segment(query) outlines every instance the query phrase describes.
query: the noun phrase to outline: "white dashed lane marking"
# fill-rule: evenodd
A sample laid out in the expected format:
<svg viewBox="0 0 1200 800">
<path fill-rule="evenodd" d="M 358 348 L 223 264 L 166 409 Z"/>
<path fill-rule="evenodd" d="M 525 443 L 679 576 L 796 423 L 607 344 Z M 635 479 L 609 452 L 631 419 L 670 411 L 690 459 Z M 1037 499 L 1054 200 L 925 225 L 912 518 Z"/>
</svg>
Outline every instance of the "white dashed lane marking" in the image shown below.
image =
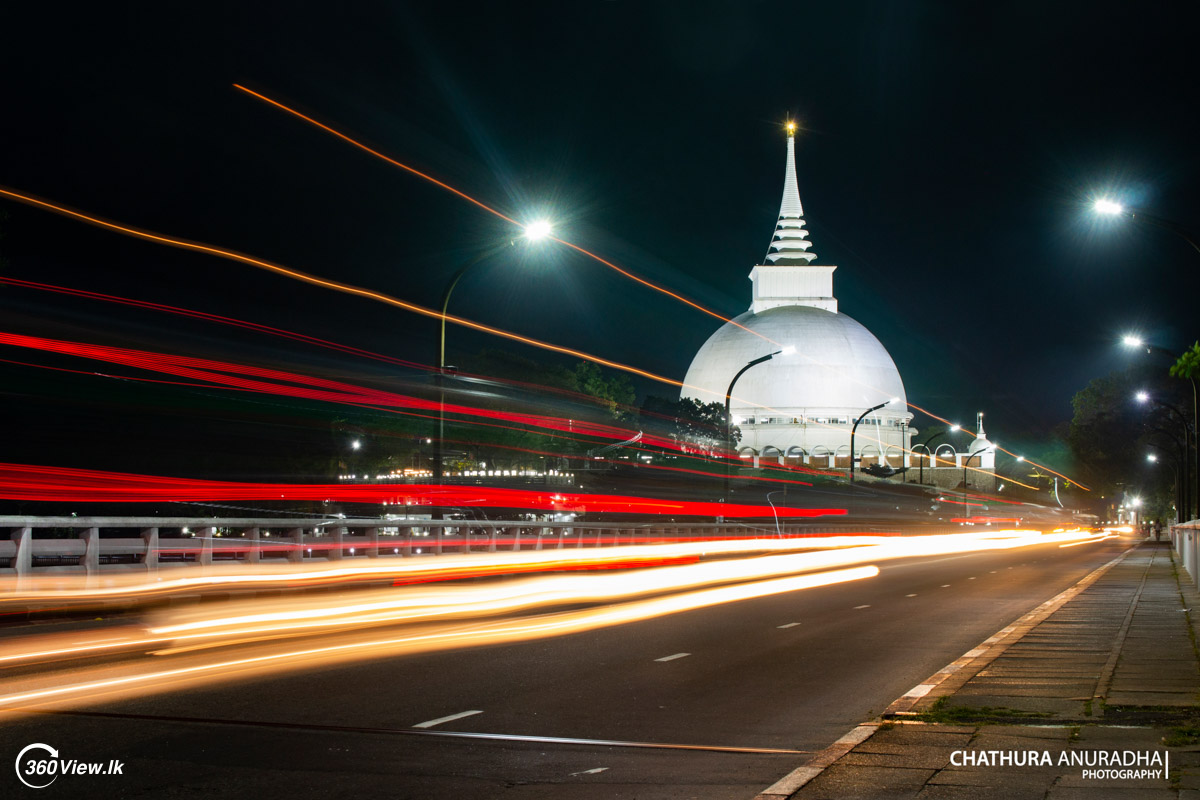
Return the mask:
<svg viewBox="0 0 1200 800">
<path fill-rule="evenodd" d="M 952 585 L 948 584 L 944 584 L 946 585 L 942 585 L 941 588 L 948 588 Z"/>
<path fill-rule="evenodd" d="M 660 658 L 654 660 L 657 662 L 665 662 L 674 660 L 690 656 L 692 654 L 684 652 L 685 653 L 678 653 Z"/>
<path fill-rule="evenodd" d="M 484 712 L 481 710 L 471 710 L 467 711 L 435 719 L 420 723 L 413 726 L 415 728 L 427 729 L 444 723 L 479 714 Z"/>
<path fill-rule="evenodd" d="M 868 608 L 871 606 L 869 604 L 865 605 L 856 606 L 854 610 L 859 610 Z"/>
<path fill-rule="evenodd" d="M 777 628 L 782 629 L 786 629 L 798 626 L 802 623 L 797 622 L 789 623 L 777 626 Z"/>
<path fill-rule="evenodd" d="M 911 593 L 913 594 L 907 594 L 906 597 L 910 598 L 915 597 L 918 595 L 915 593 Z"/>
</svg>

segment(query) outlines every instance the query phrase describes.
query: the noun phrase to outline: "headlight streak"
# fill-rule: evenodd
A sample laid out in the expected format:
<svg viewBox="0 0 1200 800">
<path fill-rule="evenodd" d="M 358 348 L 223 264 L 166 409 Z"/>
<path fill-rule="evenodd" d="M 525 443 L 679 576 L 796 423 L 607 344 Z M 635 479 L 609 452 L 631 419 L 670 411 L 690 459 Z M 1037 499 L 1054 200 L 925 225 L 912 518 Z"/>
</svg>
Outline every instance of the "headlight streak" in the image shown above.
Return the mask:
<svg viewBox="0 0 1200 800">
<path fill-rule="evenodd" d="M 488 575 L 487 565 L 541 564 L 549 571 L 567 565 L 615 563 L 631 558 L 679 558 L 705 553 L 720 555 L 772 550 L 786 554 L 645 569 L 619 574 L 545 575 L 480 586 L 421 585 L 392 589 L 363 590 L 351 596 L 296 597 L 266 605 L 262 599 L 238 600 L 166 614 L 149 632 L 127 629 L 107 640 L 71 643 L 71 635 L 95 636 L 94 632 L 42 637 L 36 642 L 0 647 L 0 664 L 10 665 L 53 658 L 74 658 L 120 649 L 161 647 L 169 643 L 206 639 L 209 646 L 224 646 L 252 636 L 256 640 L 322 631 L 352 630 L 370 625 L 408 623 L 494 614 L 574 602 L 612 602 L 641 595 L 694 590 L 706 585 L 763 580 L 801 572 L 811 575 L 898 559 L 1013 549 L 1033 545 L 1094 541 L 1089 533 L 1077 530 L 1043 534 L 1033 531 L 1010 531 L 897 538 L 830 537 L 817 541 L 723 540 L 613 549 L 603 554 L 517 553 L 515 559 L 496 558 L 504 553 L 441 557 L 452 563 L 444 568 L 419 565 L 349 567 L 332 565 L 319 569 L 280 569 L 253 575 L 201 575 L 161 582 L 129 579 L 122 585 L 99 590 L 88 589 L 27 592 L 8 597 L 7 603 L 86 597 L 128 598 L 173 591 L 265 587 L 278 583 L 289 585 L 318 585 L 332 580 L 387 578 L 400 574 L 430 576 L 443 569 L 462 577 L 471 563 L 484 562 L 478 575 Z M 797 553 L 785 552 L 818 543 L 830 549 Z"/>
<path fill-rule="evenodd" d="M 760 581 L 752 584 L 706 589 L 679 595 L 636 601 L 615 606 L 555 613 L 526 619 L 506 620 L 465 627 L 285 651 L 164 670 L 139 670 L 134 674 L 0 695 L 0 710 L 25 710 L 75 699 L 80 704 L 109 699 L 122 691 L 136 691 L 139 697 L 151 692 L 231 675 L 278 674 L 279 669 L 309 667 L 406 653 L 411 654 L 459 647 L 493 645 L 578 633 L 726 603 L 873 577 L 879 573 L 875 566 Z"/>
<path fill-rule="evenodd" d="M 1092 544 L 1114 538 L 1116 538 L 1116 534 L 1112 533 L 1106 533 L 1108 534 L 1096 535 L 1091 535 L 1088 539 L 1081 541 L 1067 543 L 1058 545 L 1060 548 L 1071 547 L 1088 544 Z"/>
</svg>

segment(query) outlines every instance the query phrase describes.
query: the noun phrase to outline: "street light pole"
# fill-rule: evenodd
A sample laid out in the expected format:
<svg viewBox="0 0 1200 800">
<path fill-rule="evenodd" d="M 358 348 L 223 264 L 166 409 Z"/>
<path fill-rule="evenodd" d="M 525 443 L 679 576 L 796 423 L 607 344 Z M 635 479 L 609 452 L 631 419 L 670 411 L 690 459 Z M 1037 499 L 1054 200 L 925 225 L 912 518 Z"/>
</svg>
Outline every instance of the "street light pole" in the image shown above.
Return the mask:
<svg viewBox="0 0 1200 800">
<path fill-rule="evenodd" d="M 967 474 L 968 466 L 971 459 L 977 456 L 982 456 L 988 449 L 985 447 L 969 455 L 964 459 L 963 464 L 964 477 L 963 484 L 963 517 L 967 517 L 967 487 L 968 489 Z"/>
<path fill-rule="evenodd" d="M 725 440 L 728 453 L 726 460 L 726 465 L 724 478 L 723 497 L 724 502 L 728 505 L 730 498 L 730 482 L 731 458 L 736 456 L 733 452 L 734 446 L 732 438 L 731 401 L 732 392 L 737 381 L 744 373 L 752 367 L 770 360 L 775 356 L 795 349 L 787 347 L 752 360 L 740 369 L 729 383 L 725 396 Z"/>
<path fill-rule="evenodd" d="M 433 463 L 433 482 L 440 485 L 444 476 L 445 381 L 446 363 L 445 357 L 446 345 L 446 318 L 448 306 L 453 291 L 466 273 L 490 256 L 492 252 L 486 252 L 478 255 L 457 270 L 447 284 L 442 297 L 439 325 L 439 343 L 436 378 L 438 391 L 438 413 L 437 434 L 434 446 Z"/>
<path fill-rule="evenodd" d="M 466 273 L 474 267 L 498 252 L 499 248 L 493 248 L 477 255 L 457 270 L 450 278 L 443 293 L 439 323 L 439 343 L 437 365 L 438 411 L 437 435 L 434 449 L 433 480 L 435 484 L 440 484 L 444 477 L 445 383 L 446 365 L 445 355 L 446 347 L 446 320 L 449 301 L 454 290 Z M 524 226 L 523 238 L 533 241 L 551 237 L 552 227 L 550 223 L 544 220 L 539 220 Z M 440 512 L 433 518 L 440 518 Z M 514 239 L 511 244 L 517 244 Z"/>
<path fill-rule="evenodd" d="M 850 470 L 849 474 L 850 482 L 854 483 L 855 461 L 855 439 L 857 427 L 866 416 L 884 407 L 893 402 L 897 402 L 899 398 L 893 397 L 886 401 L 870 408 L 863 412 L 855 421 L 852 427 L 850 442 Z"/>
<path fill-rule="evenodd" d="M 1191 450 L 1195 443 L 1187 418 L 1178 408 L 1171 404 L 1153 397 L 1144 391 L 1137 393 L 1136 400 L 1140 403 L 1152 402 L 1167 409 L 1176 415 L 1182 424 L 1184 435 L 1183 482 L 1184 487 L 1183 496 L 1183 515 L 1185 519 L 1191 519 L 1192 502 L 1198 498 L 1193 495 L 1190 479 L 1191 455 Z"/>
<path fill-rule="evenodd" d="M 961 430 L 961 426 L 956 424 L 945 430 L 935 432 L 922 443 L 916 446 L 923 447 L 932 457 L 932 452 L 928 445 L 937 438 Z M 919 461 L 919 485 L 923 485 L 923 473 L 924 461 Z M 934 466 L 936 466 L 936 457 L 934 457 Z M 915 446 L 913 452 L 917 451 Z"/>
</svg>

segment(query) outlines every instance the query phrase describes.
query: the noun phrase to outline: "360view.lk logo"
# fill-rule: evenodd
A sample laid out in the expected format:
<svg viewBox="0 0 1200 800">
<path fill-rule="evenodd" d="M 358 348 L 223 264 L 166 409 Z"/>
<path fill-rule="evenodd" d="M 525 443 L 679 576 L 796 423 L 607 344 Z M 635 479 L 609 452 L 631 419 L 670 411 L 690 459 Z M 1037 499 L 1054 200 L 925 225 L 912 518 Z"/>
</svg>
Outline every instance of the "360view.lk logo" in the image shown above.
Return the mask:
<svg viewBox="0 0 1200 800">
<path fill-rule="evenodd" d="M 60 757 L 59 751 L 49 745 L 42 743 L 32 743 L 23 748 L 17 756 L 15 766 L 18 778 L 29 788 L 46 788 L 63 775 L 123 775 L 124 762 L 115 759 L 104 762 L 90 762 Z"/>
</svg>

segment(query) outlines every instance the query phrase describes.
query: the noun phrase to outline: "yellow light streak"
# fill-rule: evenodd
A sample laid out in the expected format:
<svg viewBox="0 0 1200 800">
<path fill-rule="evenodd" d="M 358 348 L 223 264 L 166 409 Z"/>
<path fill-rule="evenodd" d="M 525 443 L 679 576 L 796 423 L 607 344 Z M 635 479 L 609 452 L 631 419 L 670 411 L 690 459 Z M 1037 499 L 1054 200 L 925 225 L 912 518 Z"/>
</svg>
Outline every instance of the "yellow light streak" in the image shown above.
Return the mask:
<svg viewBox="0 0 1200 800">
<path fill-rule="evenodd" d="M 410 654 L 454 647 L 494 645 L 587 631 L 727 603 L 877 576 L 878 567 L 869 566 L 831 572 L 781 578 L 744 585 L 729 586 L 605 607 L 564 612 L 526 619 L 501 621 L 470 627 L 297 649 L 163 670 L 138 670 L 133 674 L 0 695 L 0 710 L 22 710 L 70 701 L 89 704 L 121 692 L 136 692 L 139 696 L 187 681 L 212 680 L 233 675 L 277 673 L 280 668 L 310 666 L 406 653 Z"/>
</svg>

